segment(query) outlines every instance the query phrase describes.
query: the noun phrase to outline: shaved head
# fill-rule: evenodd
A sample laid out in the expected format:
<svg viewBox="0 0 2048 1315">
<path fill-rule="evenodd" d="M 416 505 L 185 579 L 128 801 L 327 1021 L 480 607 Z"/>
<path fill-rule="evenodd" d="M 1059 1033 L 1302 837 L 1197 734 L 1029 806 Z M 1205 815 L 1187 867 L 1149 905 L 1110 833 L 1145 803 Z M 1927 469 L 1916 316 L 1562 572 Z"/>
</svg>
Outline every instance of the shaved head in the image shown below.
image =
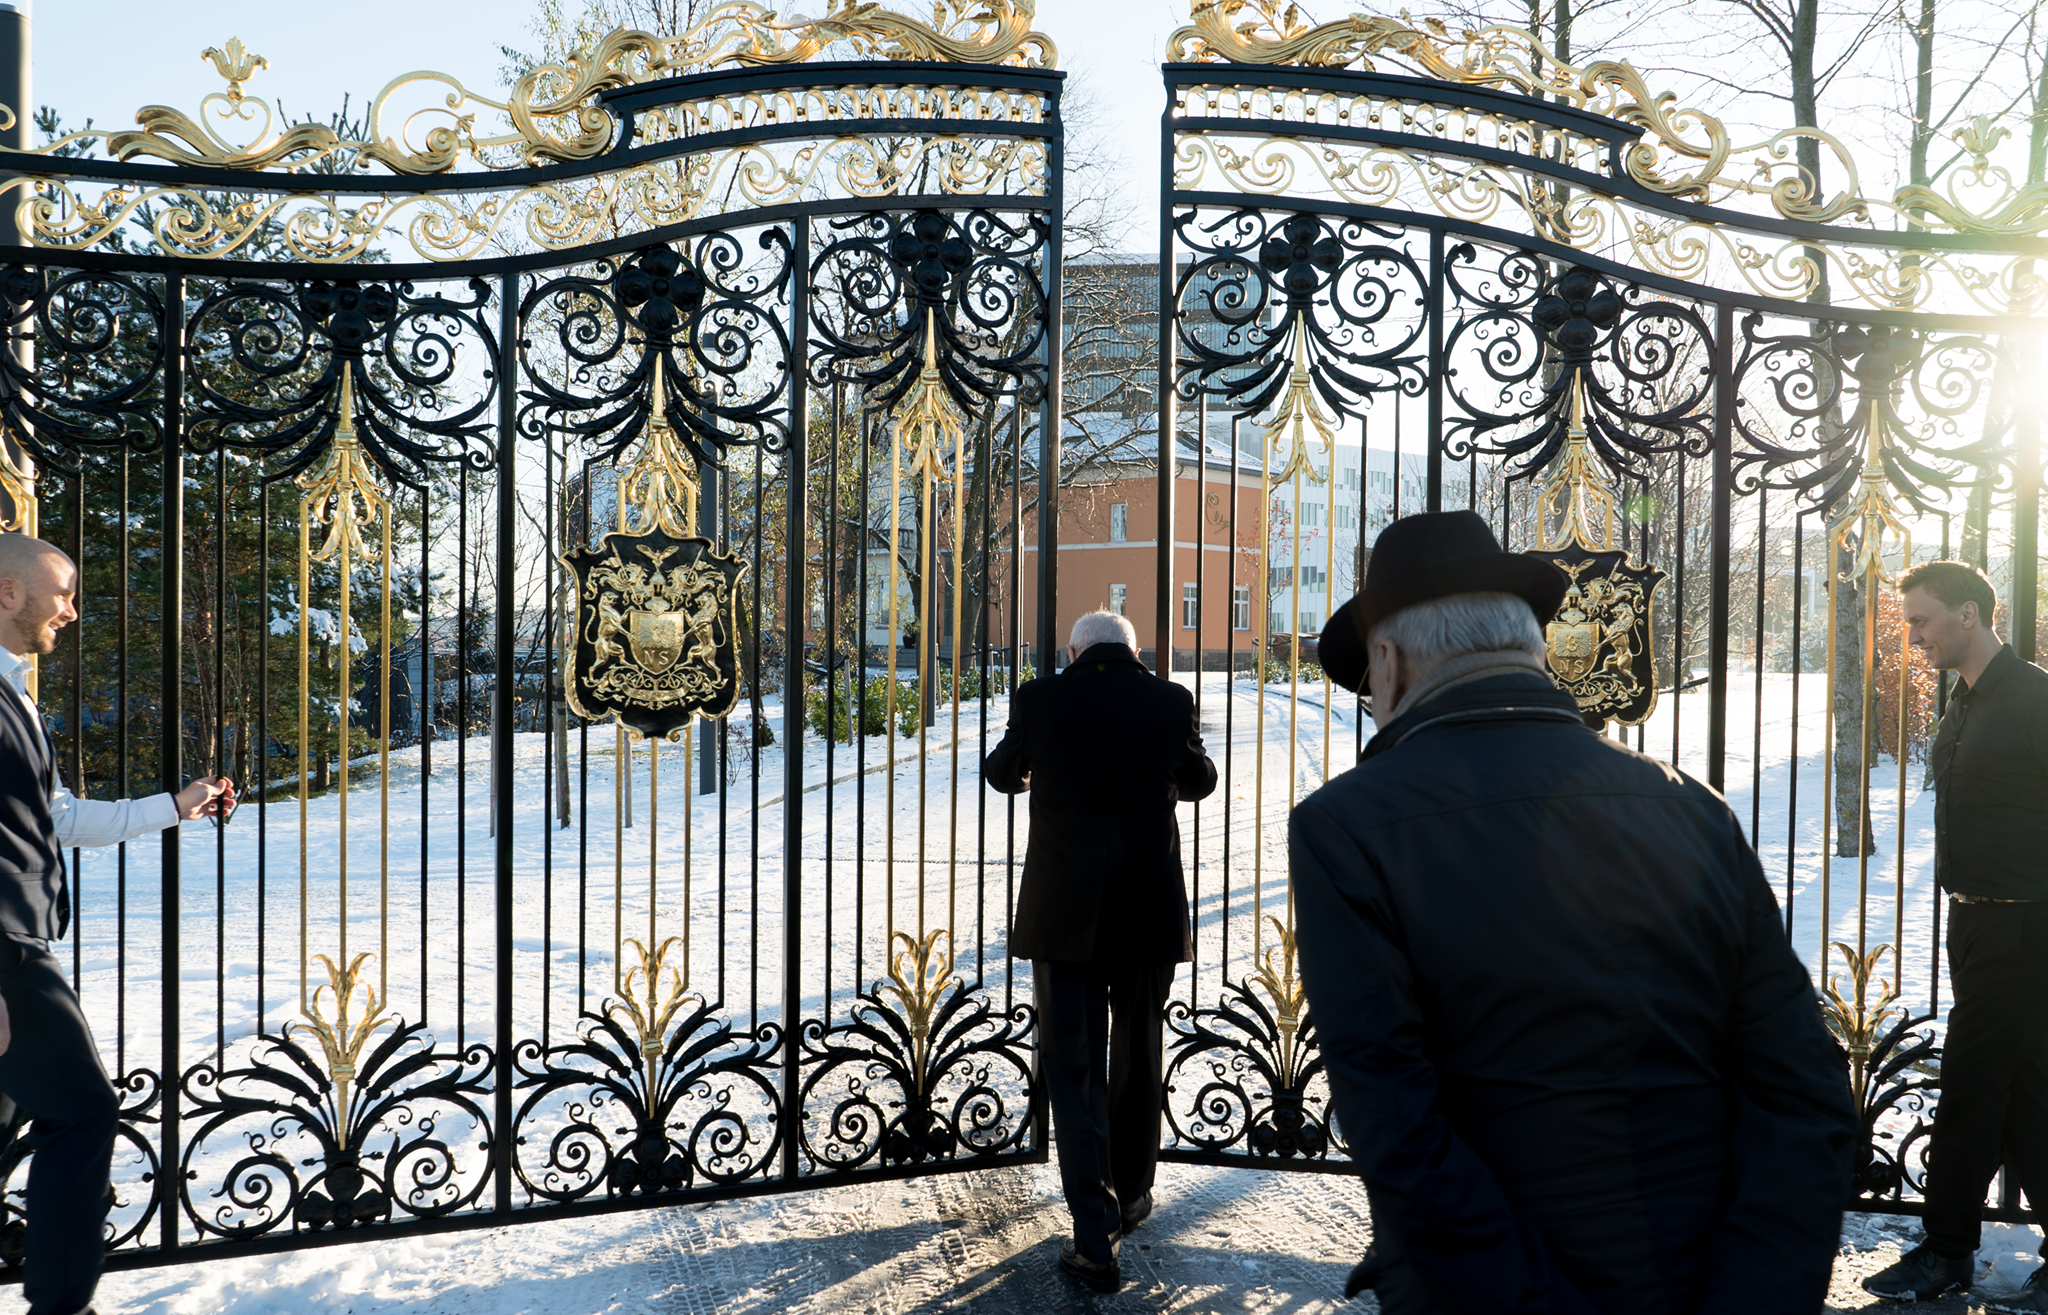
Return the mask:
<svg viewBox="0 0 2048 1315">
<path fill-rule="evenodd" d="M 53 652 L 58 632 L 78 616 L 74 603 L 78 572 L 68 555 L 54 545 L 26 533 L 0 533 L 0 645 L 17 656 Z"/>
<path fill-rule="evenodd" d="M 0 579 L 23 581 L 36 577 L 41 566 L 51 557 L 61 558 L 69 564 L 68 555 L 55 545 L 45 540 L 20 532 L 0 533 Z"/>
</svg>

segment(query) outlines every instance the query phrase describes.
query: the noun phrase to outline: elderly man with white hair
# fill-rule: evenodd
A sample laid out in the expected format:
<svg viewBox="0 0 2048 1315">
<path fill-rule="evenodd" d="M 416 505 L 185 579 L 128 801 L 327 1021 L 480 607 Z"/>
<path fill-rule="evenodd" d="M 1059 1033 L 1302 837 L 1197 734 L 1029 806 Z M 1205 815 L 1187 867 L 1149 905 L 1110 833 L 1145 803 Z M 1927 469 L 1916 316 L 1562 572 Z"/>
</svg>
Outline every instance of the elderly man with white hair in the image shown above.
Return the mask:
<svg viewBox="0 0 2048 1315">
<path fill-rule="evenodd" d="M 1411 516 L 1389 524 L 1373 547 L 1364 589 L 1331 619 L 1319 646 L 1326 671 L 1347 688 L 1369 685 L 1377 730 L 1358 765 L 1302 801 L 1289 822 L 1301 969 L 1341 1132 L 1368 1188 L 1376 1240 L 1346 1292 L 1373 1288 L 1386 1315 L 1432 1312 L 1810 1313 L 1826 1298 L 1857 1128 L 1845 1072 L 1756 856 L 1717 792 L 1586 727 L 1575 700 L 1547 677 L 1543 629 L 1567 589 L 1564 575 L 1545 560 L 1502 551 L 1482 518 L 1467 511 Z"/>
<path fill-rule="evenodd" d="M 1135 630 L 1123 616 L 1101 610 L 1081 617 L 1073 626 L 1065 671 L 1022 684 L 1012 699 L 1009 729 L 983 765 L 985 780 L 1001 793 L 1030 792 L 1030 834 L 1010 942 L 1012 956 L 1033 960 L 1041 1061 L 1049 1095 L 1063 1188 L 1074 1221 L 1073 1240 L 1062 1249 L 1061 1266 L 1098 1292 L 1118 1289 L 1120 1239 L 1151 1214 L 1162 1110 L 1162 1016 L 1175 966 L 1191 957 L 1190 923 L 1175 804 L 1208 796 L 1216 784 L 1216 769 L 1204 751 L 1190 690 L 1149 672 L 1137 656 Z"/>
</svg>

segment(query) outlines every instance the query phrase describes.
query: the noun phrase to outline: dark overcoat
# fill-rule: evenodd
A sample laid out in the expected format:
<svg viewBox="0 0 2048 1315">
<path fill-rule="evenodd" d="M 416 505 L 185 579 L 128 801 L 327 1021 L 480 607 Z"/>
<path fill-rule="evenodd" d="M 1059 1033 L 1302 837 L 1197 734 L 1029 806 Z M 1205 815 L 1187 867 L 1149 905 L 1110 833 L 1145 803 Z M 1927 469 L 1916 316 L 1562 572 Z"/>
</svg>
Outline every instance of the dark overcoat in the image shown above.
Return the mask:
<svg viewBox="0 0 2048 1315">
<path fill-rule="evenodd" d="M 1302 971 L 1341 1130 L 1369 1188 L 1377 1239 L 1394 1268 L 1379 1291 L 1383 1310 L 1506 1315 L 1510 1312 L 1814 1312 L 1821 1308 L 1836 1250 L 1857 1125 L 1840 1050 L 1826 1032 L 1808 974 L 1789 949 L 1775 898 L 1737 820 L 1717 792 L 1582 726 L 1572 699 L 1535 672 L 1452 685 L 1377 733 L 1360 764 L 1301 802 L 1289 824 Z"/>
<path fill-rule="evenodd" d="M 1009 950 L 1018 958 L 1131 964 L 1183 962 L 1191 956 L 1189 916 L 1175 804 L 1206 797 L 1216 785 L 1216 768 L 1204 752 L 1191 691 L 1151 673 L 1127 646 L 1099 643 L 1060 673 L 1023 683 L 1013 695 L 1007 732 L 982 766 L 985 780 L 997 791 L 1015 794 L 1029 786 L 1029 836 Z"/>
</svg>

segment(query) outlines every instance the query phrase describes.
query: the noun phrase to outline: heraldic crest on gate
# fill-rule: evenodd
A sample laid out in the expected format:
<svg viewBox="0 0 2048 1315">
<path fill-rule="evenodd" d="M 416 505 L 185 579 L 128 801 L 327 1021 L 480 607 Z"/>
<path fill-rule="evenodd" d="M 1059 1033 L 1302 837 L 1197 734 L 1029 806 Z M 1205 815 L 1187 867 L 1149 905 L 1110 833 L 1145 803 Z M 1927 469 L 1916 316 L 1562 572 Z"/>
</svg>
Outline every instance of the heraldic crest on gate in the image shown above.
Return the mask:
<svg viewBox="0 0 2048 1315">
<path fill-rule="evenodd" d="M 620 483 L 620 526 L 591 546 L 577 546 L 561 558 L 574 576 L 576 606 L 566 694 L 576 715 L 593 721 L 608 717 L 648 738 L 675 738 L 693 717 L 721 718 L 732 710 L 740 696 L 737 610 L 738 588 L 747 565 L 736 555 L 719 553 L 711 539 L 696 534 L 697 485 L 665 409 L 659 360 L 655 358 L 651 414 L 641 455 Z"/>
<path fill-rule="evenodd" d="M 1584 424 L 1583 399 L 1575 382 L 1567 447 L 1536 501 L 1537 545 L 1530 555 L 1548 560 L 1571 582 L 1556 617 L 1545 625 L 1546 662 L 1556 683 L 1576 699 L 1588 723 L 1640 726 L 1651 717 L 1658 699 L 1654 667 L 1654 605 L 1666 573 L 1614 546 L 1615 499 L 1596 472 Z"/>
</svg>

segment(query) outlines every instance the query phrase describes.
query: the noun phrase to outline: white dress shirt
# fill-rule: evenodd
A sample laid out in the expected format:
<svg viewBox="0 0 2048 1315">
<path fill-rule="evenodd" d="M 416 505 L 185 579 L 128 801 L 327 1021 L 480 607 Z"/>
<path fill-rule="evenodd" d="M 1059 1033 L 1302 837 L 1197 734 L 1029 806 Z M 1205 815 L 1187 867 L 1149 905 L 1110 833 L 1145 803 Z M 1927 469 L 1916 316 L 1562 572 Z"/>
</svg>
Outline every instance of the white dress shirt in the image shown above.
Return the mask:
<svg viewBox="0 0 2048 1315">
<path fill-rule="evenodd" d="M 49 808 L 60 848 L 111 846 L 179 824 L 179 820 L 173 795 L 164 792 L 138 800 L 104 801 L 77 798 L 60 782 L 50 795 Z M 33 663 L 0 646 L 0 679 L 26 707 L 32 721 L 40 727 L 40 715 L 27 692 L 26 680 Z"/>
</svg>

